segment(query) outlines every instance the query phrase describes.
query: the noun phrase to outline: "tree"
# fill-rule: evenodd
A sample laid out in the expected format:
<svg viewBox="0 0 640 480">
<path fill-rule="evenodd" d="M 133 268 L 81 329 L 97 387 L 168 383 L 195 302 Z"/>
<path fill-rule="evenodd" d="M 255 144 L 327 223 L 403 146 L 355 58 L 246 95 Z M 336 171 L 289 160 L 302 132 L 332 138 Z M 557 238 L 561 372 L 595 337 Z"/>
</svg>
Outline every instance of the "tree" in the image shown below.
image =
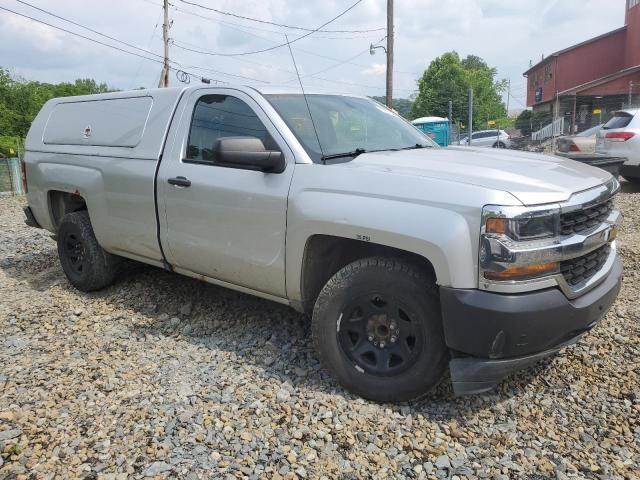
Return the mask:
<svg viewBox="0 0 640 480">
<path fill-rule="evenodd" d="M 474 128 L 486 128 L 487 121 L 501 118 L 506 116 L 506 108 L 501 99 L 501 94 L 506 88 L 506 80 L 496 80 L 497 70 L 488 66 L 486 62 L 478 56 L 470 55 L 461 60 L 457 52 L 448 52 L 433 60 L 418 82 L 419 92 L 413 106 L 411 114 L 415 117 L 424 116 L 437 116 L 448 117 L 449 101 L 453 103 L 453 117 L 465 123 L 468 116 L 468 94 L 469 88 L 473 88 L 474 94 Z"/>
<path fill-rule="evenodd" d="M 411 119 L 411 113 L 413 105 L 413 101 L 409 99 L 399 98 L 393 98 L 392 103 L 393 109 L 397 111 L 400 115 L 407 119 Z M 374 96 L 370 98 L 372 98 L 380 103 L 385 104 L 386 102 L 386 98 L 382 96 Z"/>
<path fill-rule="evenodd" d="M 0 153 L 7 155 L 24 139 L 33 120 L 46 101 L 52 98 L 65 96 L 112 92 L 105 83 L 99 84 L 94 79 L 78 79 L 71 83 L 48 84 L 35 81 L 27 81 L 19 77 L 15 77 L 7 70 L 0 67 Z"/>
<path fill-rule="evenodd" d="M 527 136 L 531 135 L 532 129 L 532 120 L 533 114 L 531 110 L 525 110 L 516 118 L 515 128 L 521 131 L 523 136 Z"/>
</svg>

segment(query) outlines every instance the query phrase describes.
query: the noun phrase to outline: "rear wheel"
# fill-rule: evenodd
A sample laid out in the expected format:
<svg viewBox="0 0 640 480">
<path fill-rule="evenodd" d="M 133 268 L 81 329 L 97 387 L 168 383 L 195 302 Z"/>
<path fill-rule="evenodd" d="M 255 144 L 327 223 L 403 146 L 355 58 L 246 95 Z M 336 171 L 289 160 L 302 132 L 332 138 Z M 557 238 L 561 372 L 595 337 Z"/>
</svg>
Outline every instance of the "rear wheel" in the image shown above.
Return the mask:
<svg viewBox="0 0 640 480">
<path fill-rule="evenodd" d="M 313 338 L 323 366 L 347 389 L 365 398 L 380 402 L 413 400 L 429 392 L 439 381 L 446 367 L 447 351 L 444 344 L 439 305 L 432 280 L 423 272 L 400 260 L 376 257 L 356 261 L 343 268 L 331 278 L 318 297 L 313 314 Z"/>
<path fill-rule="evenodd" d="M 71 284 L 79 290 L 87 292 L 103 288 L 113 283 L 117 272 L 118 257 L 108 253 L 99 245 L 95 237 L 87 211 L 80 211 L 66 214 L 62 219 L 57 234 L 57 243 L 59 259 L 64 272 Z"/>
</svg>

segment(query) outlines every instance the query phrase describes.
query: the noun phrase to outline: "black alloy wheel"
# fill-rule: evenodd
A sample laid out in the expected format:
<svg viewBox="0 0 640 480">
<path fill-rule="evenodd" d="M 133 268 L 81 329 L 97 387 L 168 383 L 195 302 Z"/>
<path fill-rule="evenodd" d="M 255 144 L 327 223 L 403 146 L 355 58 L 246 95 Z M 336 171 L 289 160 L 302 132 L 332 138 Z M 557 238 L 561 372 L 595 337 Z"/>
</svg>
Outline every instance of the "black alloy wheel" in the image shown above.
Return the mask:
<svg viewBox="0 0 640 480">
<path fill-rule="evenodd" d="M 350 301 L 340 316 L 337 329 L 338 340 L 343 351 L 357 370 L 379 376 L 397 375 L 405 371 L 414 364 L 424 344 L 424 329 L 416 314 L 398 300 L 386 294 L 373 292 Z"/>
</svg>

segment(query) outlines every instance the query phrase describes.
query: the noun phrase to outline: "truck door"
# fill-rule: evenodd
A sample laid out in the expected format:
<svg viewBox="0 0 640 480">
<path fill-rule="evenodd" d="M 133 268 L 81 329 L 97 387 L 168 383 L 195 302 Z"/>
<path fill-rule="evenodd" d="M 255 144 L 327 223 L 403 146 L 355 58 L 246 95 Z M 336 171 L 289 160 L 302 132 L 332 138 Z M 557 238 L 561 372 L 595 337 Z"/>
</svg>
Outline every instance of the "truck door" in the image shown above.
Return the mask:
<svg viewBox="0 0 640 480">
<path fill-rule="evenodd" d="M 241 91 L 233 89 L 204 88 L 190 91 L 182 102 L 177 125 L 172 126 L 164 156 L 157 176 L 160 236 L 166 258 L 177 271 L 184 270 L 279 297 L 285 297 L 285 243 L 287 198 L 295 163 L 293 154 L 259 103 L 260 99 L 255 99 Z M 281 150 L 287 162 L 285 170 L 281 173 L 270 173 L 216 164 L 213 146 L 221 137 L 258 137 L 268 150 Z"/>
</svg>

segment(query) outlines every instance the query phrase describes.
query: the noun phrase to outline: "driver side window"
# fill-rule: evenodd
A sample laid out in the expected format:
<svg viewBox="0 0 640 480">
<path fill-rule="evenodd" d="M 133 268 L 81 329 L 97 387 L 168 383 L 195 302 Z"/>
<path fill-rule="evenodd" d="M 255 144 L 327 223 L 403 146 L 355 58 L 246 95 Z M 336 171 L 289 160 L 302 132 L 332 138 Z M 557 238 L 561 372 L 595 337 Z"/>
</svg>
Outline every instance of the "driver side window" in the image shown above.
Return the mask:
<svg viewBox="0 0 640 480">
<path fill-rule="evenodd" d="M 212 94 L 202 96 L 195 105 L 190 128 L 186 157 L 186 161 L 203 162 L 215 162 L 213 148 L 217 140 L 226 137 L 252 137 L 260 139 L 265 146 L 266 150 L 278 150 L 277 146 L 262 122 L 251 108 L 243 101 L 233 96 Z"/>
</svg>

